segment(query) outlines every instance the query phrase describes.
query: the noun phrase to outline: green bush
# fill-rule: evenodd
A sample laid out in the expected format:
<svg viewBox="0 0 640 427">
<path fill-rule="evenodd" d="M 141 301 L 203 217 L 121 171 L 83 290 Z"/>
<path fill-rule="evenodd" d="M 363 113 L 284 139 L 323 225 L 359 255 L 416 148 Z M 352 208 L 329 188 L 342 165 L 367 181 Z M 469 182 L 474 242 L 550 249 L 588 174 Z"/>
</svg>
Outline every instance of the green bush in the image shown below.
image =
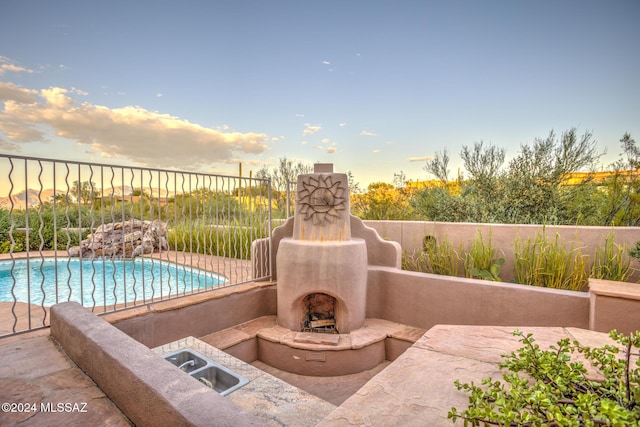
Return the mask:
<svg viewBox="0 0 640 427">
<path fill-rule="evenodd" d="M 88 234 L 87 230 L 81 235 L 67 232 L 67 228 L 88 227 L 92 222 L 92 214 L 88 207 L 67 210 L 59 207 L 54 211 L 52 203 L 47 203 L 38 208 L 33 208 L 28 211 L 22 210 L 14 210 L 10 212 L 0 208 L 0 253 L 9 253 L 11 249 L 11 242 L 13 238 L 13 252 L 20 252 L 28 249 L 32 251 L 57 249 L 63 250 L 76 245 Z M 27 233 L 21 229 L 25 229 L 28 223 L 30 230 L 27 243 Z M 93 212 L 93 223 L 97 223 L 97 213 Z M 57 219 L 54 223 L 54 212 L 57 213 Z"/>
<path fill-rule="evenodd" d="M 182 222 L 172 226 L 168 231 L 167 239 L 170 247 L 173 250 L 242 259 L 251 259 L 251 245 L 254 240 L 266 237 L 268 233 L 265 227 L 250 225 L 246 225 L 236 222 L 225 225 L 213 225 L 201 223 Z"/>
<path fill-rule="evenodd" d="M 447 415 L 454 423 L 459 419 L 463 420 L 465 426 L 495 425 L 506 426 L 637 426 L 640 422 L 640 362 L 631 358 L 632 352 L 640 347 L 640 332 L 626 336 L 613 331 L 609 334 L 620 346 L 606 345 L 601 348 L 584 347 L 577 342 L 563 339 L 547 350 L 541 350 L 530 333 L 526 335 L 516 330 L 513 334 L 520 337 L 523 348 L 504 356 L 505 361 L 499 364 L 499 368 L 509 370 L 503 376 L 504 383 L 489 377 L 482 379 L 481 384 L 455 382 L 455 387 L 470 394 L 468 408 L 461 411 L 453 407 Z M 574 352 L 582 354 L 588 364 L 598 370 L 603 379 L 597 380 L 589 374 L 582 361 L 574 362 L 571 356 Z"/>
</svg>

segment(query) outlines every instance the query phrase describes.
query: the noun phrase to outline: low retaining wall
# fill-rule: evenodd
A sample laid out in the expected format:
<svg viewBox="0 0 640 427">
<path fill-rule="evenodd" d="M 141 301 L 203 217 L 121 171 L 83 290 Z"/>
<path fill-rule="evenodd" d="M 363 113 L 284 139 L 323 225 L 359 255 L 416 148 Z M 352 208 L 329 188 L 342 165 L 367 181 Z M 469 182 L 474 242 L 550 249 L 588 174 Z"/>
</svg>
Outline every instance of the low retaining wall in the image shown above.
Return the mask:
<svg viewBox="0 0 640 427">
<path fill-rule="evenodd" d="M 366 318 L 379 318 L 420 328 L 429 329 L 437 324 L 515 326 L 553 326 L 589 328 L 590 293 L 558 290 L 521 285 L 412 272 L 383 267 L 375 267 L 369 266 Z"/>
<path fill-rule="evenodd" d="M 276 313 L 276 289 L 274 284 L 269 282 L 261 282 L 233 286 L 174 300 L 153 303 L 129 310 L 103 315 L 104 319 L 128 335 L 151 349 L 188 336 L 200 337 L 259 317 Z"/>
<path fill-rule="evenodd" d="M 165 361 L 151 350 L 74 302 L 68 302 L 51 306 L 51 334 L 60 344 L 69 357 L 89 376 L 136 426 L 212 425 L 229 426 L 247 425 L 264 426 L 262 421 L 244 412 L 233 403 Z"/>
<path fill-rule="evenodd" d="M 590 320 L 589 329 L 596 331 L 605 332 L 615 329 L 619 332 L 629 334 L 636 331 L 640 331 L 640 285 L 622 282 L 615 282 L 602 280 L 590 279 Z"/>
</svg>

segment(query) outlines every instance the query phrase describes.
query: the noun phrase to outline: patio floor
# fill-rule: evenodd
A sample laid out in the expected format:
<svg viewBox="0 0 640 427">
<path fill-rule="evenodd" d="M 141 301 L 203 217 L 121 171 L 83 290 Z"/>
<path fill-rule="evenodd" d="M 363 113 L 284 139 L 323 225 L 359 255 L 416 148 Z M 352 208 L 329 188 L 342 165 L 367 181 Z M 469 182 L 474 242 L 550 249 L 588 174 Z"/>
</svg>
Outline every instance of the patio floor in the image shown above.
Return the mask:
<svg viewBox="0 0 640 427">
<path fill-rule="evenodd" d="M 393 362 L 386 362 L 372 370 L 358 374 L 331 378 L 299 376 L 276 370 L 257 361 L 253 365 L 319 397 L 339 406 L 317 425 L 325 426 L 447 426 L 452 424 L 446 417 L 452 406 L 462 409 L 467 405 L 467 395 L 454 389 L 453 382 L 458 379 L 464 382 L 479 381 L 486 376 L 501 377 L 497 365 L 501 360 L 501 355 L 519 348 L 520 343 L 511 333 L 516 327 L 440 325 L 431 329 L 411 347 Z M 0 339 L 0 401 L 14 403 L 15 412 L 0 412 L 0 425 L 40 426 L 97 425 L 120 426 L 130 425 L 129 421 L 96 385 L 62 352 L 51 338 L 48 329 L 42 330 Z M 545 348 L 565 337 L 576 339 L 585 345 L 600 346 L 611 341 L 606 334 L 576 328 L 544 327 L 520 328 L 526 333 L 532 332 L 541 347 Z M 30 404 L 28 412 L 17 404 Z"/>
<path fill-rule="evenodd" d="M 467 405 L 467 395 L 455 389 L 453 382 L 458 379 L 464 382 L 478 381 L 487 376 L 500 377 L 498 366 L 502 355 L 521 347 L 517 338 L 510 334 L 517 327 L 438 325 L 431 329 L 411 347 L 393 362 L 386 362 L 369 371 L 341 377 L 308 377 L 280 371 L 257 361 L 253 365 L 337 406 L 318 426 L 444 426 L 452 425 L 445 417 L 453 405 L 462 410 Z M 122 426 L 130 425 L 129 421 L 98 387 L 65 354 L 50 337 L 49 328 L 0 338 L 0 402 L 15 404 L 0 413 L 0 425 L 41 426 L 95 425 Z M 547 347 L 566 337 L 578 340 L 585 345 L 600 346 L 611 341 L 606 334 L 574 328 L 546 327 L 522 327 L 525 333 L 532 332 L 540 347 Z M 0 333 L 10 333 L 14 320 L 9 302 L 9 307 L 0 306 Z M 39 306 L 31 310 L 32 323 L 42 322 L 43 311 Z M 28 312 L 24 303 L 20 308 L 20 322 L 26 322 Z M 211 259 L 190 260 L 195 264 L 210 265 Z M 234 265 L 225 266 L 228 274 L 234 270 Z M 243 274 L 240 267 L 235 274 Z"/>
<path fill-rule="evenodd" d="M 130 422 L 96 385 L 60 350 L 50 336 L 48 329 L 0 339 L 0 358 L 3 362 L 0 366 L 0 402 L 4 403 L 0 415 L 0 426 L 62 426 L 77 425 L 130 426 Z M 6 407 L 7 403 L 14 406 Z"/>
</svg>

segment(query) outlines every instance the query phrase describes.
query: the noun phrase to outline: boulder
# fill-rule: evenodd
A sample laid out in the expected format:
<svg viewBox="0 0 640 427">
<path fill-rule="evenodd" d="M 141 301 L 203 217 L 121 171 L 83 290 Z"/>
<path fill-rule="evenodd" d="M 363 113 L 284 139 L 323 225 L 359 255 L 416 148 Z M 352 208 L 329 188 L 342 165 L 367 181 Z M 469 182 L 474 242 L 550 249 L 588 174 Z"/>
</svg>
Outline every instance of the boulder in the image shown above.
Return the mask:
<svg viewBox="0 0 640 427">
<path fill-rule="evenodd" d="M 69 249 L 68 253 L 70 257 L 94 257 L 101 256 L 131 258 L 145 254 L 150 254 L 157 250 L 168 250 L 169 246 L 166 237 L 167 225 L 159 220 L 149 221 L 134 220 L 104 224 L 99 225 L 86 239 L 81 241 L 80 245 Z"/>
</svg>

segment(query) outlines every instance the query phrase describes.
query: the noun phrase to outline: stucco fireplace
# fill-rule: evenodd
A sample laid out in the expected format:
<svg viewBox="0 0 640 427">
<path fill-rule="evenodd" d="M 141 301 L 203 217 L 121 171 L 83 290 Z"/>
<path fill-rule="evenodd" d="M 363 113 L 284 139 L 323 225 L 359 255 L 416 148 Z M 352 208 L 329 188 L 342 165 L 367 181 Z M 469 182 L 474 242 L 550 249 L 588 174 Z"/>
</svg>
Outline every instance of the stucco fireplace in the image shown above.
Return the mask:
<svg viewBox="0 0 640 427">
<path fill-rule="evenodd" d="M 278 324 L 294 331 L 339 333 L 346 334 L 363 326 L 365 317 L 367 266 L 367 252 L 365 240 L 351 238 L 349 211 L 349 193 L 346 174 L 333 173 L 332 168 L 322 169 L 328 165 L 320 165 L 313 174 L 299 175 L 296 196 L 296 211 L 294 216 L 293 237 L 280 240 L 277 256 L 278 285 L 277 289 L 278 301 Z"/>
</svg>

